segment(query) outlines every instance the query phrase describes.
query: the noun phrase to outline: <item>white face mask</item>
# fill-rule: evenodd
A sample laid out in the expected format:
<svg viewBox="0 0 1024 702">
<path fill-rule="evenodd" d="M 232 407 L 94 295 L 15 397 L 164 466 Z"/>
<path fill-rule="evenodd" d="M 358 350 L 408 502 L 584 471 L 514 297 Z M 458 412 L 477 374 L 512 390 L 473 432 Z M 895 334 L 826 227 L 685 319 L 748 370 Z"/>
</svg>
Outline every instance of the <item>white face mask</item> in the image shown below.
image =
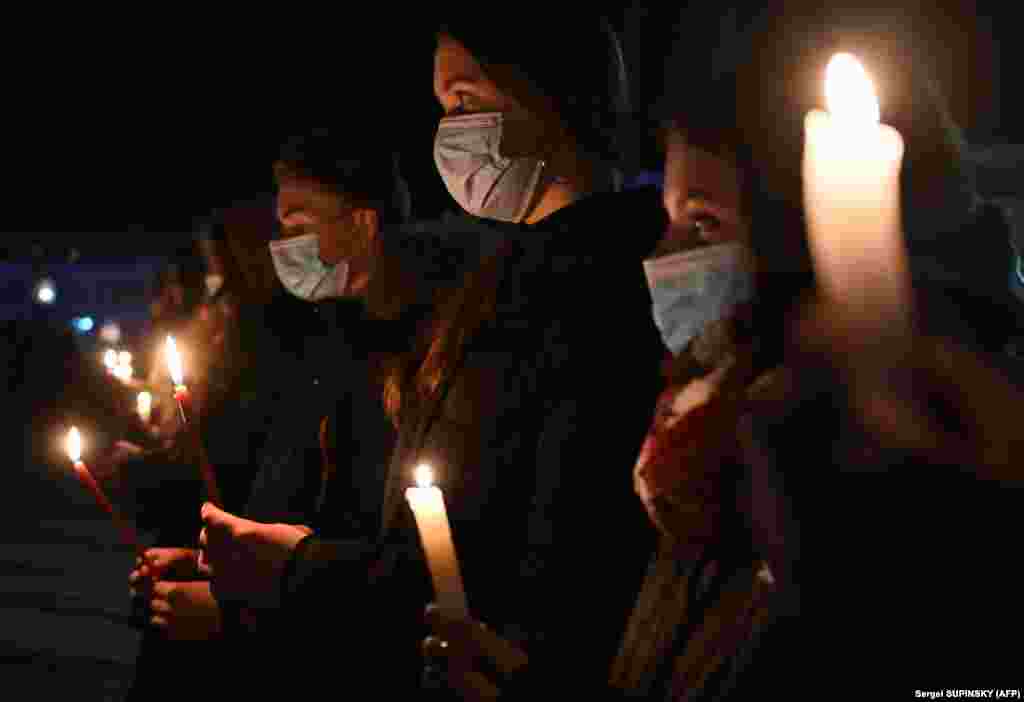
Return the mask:
<svg viewBox="0 0 1024 702">
<path fill-rule="evenodd" d="M 654 320 L 667 347 L 673 355 L 678 355 L 710 323 L 723 319 L 740 304 L 753 298 L 753 276 L 747 263 L 746 248 L 738 242 L 727 242 L 647 260 L 643 263 L 653 303 Z"/>
<path fill-rule="evenodd" d="M 224 283 L 224 276 L 219 274 L 209 274 L 205 276 L 205 285 L 208 297 L 214 297 L 220 290 Z"/>
<path fill-rule="evenodd" d="M 346 260 L 333 265 L 325 265 L 319 258 L 319 235 L 314 233 L 277 241 L 272 241 L 269 245 L 277 275 L 285 288 L 295 296 L 308 301 L 316 301 L 344 296 L 348 277 L 349 265 Z"/>
<path fill-rule="evenodd" d="M 503 157 L 500 149 L 504 123 L 503 113 L 484 113 L 442 118 L 435 138 L 434 155 L 437 168 L 450 193 L 463 209 L 475 216 L 502 221 L 518 223 L 525 217 L 540 181 L 546 161 L 532 157 Z"/>
</svg>

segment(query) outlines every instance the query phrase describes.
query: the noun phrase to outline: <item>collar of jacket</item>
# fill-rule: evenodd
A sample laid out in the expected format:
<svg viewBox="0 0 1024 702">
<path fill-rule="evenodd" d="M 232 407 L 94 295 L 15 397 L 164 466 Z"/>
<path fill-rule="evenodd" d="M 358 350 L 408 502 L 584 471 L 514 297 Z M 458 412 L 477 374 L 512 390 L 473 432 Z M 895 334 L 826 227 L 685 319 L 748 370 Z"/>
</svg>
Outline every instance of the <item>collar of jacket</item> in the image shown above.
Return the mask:
<svg viewBox="0 0 1024 702">
<path fill-rule="evenodd" d="M 596 193 L 585 197 L 553 213 L 543 220 L 531 225 L 521 225 L 523 238 L 528 242 L 532 240 L 550 240 L 557 251 L 567 250 L 581 254 L 611 254 L 622 260 L 647 257 L 667 228 L 668 222 L 659 189 L 653 185 L 624 191 Z"/>
</svg>

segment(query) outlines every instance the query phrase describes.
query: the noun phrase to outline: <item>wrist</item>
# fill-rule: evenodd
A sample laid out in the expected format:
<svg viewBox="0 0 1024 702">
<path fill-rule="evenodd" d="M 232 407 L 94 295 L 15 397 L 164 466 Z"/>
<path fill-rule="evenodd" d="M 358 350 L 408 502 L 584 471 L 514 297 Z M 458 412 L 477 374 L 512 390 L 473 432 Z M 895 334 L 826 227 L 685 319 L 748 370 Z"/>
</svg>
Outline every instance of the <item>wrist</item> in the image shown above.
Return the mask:
<svg viewBox="0 0 1024 702">
<path fill-rule="evenodd" d="M 294 580 L 298 567 L 298 563 L 304 556 L 306 550 L 310 543 L 311 539 L 315 538 L 314 534 L 311 532 L 304 535 L 296 541 L 291 549 L 280 579 L 280 600 L 283 608 L 286 604 L 295 586 Z"/>
</svg>

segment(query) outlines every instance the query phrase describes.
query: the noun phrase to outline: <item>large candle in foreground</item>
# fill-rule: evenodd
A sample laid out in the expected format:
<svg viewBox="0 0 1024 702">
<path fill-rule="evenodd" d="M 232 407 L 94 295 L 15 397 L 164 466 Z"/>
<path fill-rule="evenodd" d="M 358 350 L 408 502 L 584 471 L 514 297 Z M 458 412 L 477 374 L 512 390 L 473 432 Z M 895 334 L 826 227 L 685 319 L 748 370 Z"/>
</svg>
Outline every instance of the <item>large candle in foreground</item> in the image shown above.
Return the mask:
<svg viewBox="0 0 1024 702">
<path fill-rule="evenodd" d="M 182 358 L 173 336 L 168 335 L 166 343 L 166 350 L 168 370 L 174 386 L 174 398 L 178 406 L 180 418 L 188 436 L 194 443 L 201 476 L 205 486 L 208 499 L 219 507 L 223 506 L 215 474 L 205 452 L 202 441 L 195 426 L 189 423 L 186 408 L 189 401 L 189 394 L 188 389 L 184 384 L 184 374 Z"/>
<path fill-rule="evenodd" d="M 99 506 L 110 516 L 121 533 L 123 541 L 141 554 L 142 548 L 135 529 L 117 512 L 93 477 L 85 463 L 81 460 L 82 444 L 81 434 L 76 427 L 72 427 L 69 431 L 66 443 L 67 454 L 73 465 L 75 473 L 79 480 L 93 496 Z"/>
<path fill-rule="evenodd" d="M 814 110 L 806 115 L 803 169 L 805 203 L 810 247 L 819 281 L 828 300 L 841 306 L 852 318 L 873 322 L 900 322 L 906 319 L 910 288 L 900 217 L 900 172 L 904 147 L 900 133 L 879 123 L 879 107 L 872 82 L 860 63 L 851 54 L 836 54 L 827 67 L 825 85 L 829 112 Z"/>
<path fill-rule="evenodd" d="M 453 543 L 442 492 L 438 487 L 432 485 L 433 475 L 429 466 L 421 465 L 416 469 L 415 478 L 418 486 L 406 489 L 406 498 L 413 512 L 424 549 L 434 585 L 438 605 L 455 615 L 468 616 L 468 607 Z"/>
</svg>

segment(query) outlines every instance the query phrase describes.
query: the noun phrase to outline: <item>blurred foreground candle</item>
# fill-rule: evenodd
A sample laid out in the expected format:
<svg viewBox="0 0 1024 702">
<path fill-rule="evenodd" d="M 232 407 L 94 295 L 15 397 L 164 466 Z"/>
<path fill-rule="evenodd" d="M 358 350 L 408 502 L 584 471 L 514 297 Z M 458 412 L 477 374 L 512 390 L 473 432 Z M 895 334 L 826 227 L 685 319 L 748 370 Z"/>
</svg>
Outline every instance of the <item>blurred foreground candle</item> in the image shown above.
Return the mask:
<svg viewBox="0 0 1024 702">
<path fill-rule="evenodd" d="M 418 487 L 409 487 L 406 491 L 406 498 L 413 512 L 424 549 L 434 585 L 438 605 L 455 615 L 468 616 L 468 608 L 441 489 L 433 485 L 433 474 L 429 466 L 422 464 L 416 468 L 415 477 Z"/>
<path fill-rule="evenodd" d="M 184 384 L 184 374 L 182 358 L 173 336 L 168 335 L 166 343 L 167 362 L 169 374 L 174 385 L 174 398 L 178 406 L 180 418 L 187 434 L 194 444 L 196 456 L 208 499 L 220 508 L 223 504 L 213 469 L 210 464 L 197 429 L 194 425 L 189 424 L 187 409 L 190 397 L 188 389 Z"/>
<path fill-rule="evenodd" d="M 143 424 L 149 424 L 151 419 L 152 407 L 152 396 L 150 392 L 146 391 L 140 391 L 137 396 L 137 410 L 139 417 Z"/>
<path fill-rule="evenodd" d="M 140 553 L 143 549 L 134 528 L 122 518 L 107 498 L 86 465 L 81 459 L 82 447 L 82 440 L 80 432 L 75 426 L 69 430 L 66 443 L 67 454 L 73 465 L 75 473 L 79 480 L 93 496 L 100 508 L 107 512 L 118 528 L 126 545 L 130 546 Z"/>
<path fill-rule="evenodd" d="M 836 303 L 852 318 L 877 326 L 907 322 L 910 288 L 900 215 L 900 170 L 905 146 L 899 132 L 879 122 L 879 106 L 871 80 L 858 60 L 850 54 L 835 54 L 826 69 L 825 90 L 829 112 L 814 110 L 806 115 L 803 169 L 805 205 L 810 247 L 819 281 L 829 302 Z"/>
</svg>

